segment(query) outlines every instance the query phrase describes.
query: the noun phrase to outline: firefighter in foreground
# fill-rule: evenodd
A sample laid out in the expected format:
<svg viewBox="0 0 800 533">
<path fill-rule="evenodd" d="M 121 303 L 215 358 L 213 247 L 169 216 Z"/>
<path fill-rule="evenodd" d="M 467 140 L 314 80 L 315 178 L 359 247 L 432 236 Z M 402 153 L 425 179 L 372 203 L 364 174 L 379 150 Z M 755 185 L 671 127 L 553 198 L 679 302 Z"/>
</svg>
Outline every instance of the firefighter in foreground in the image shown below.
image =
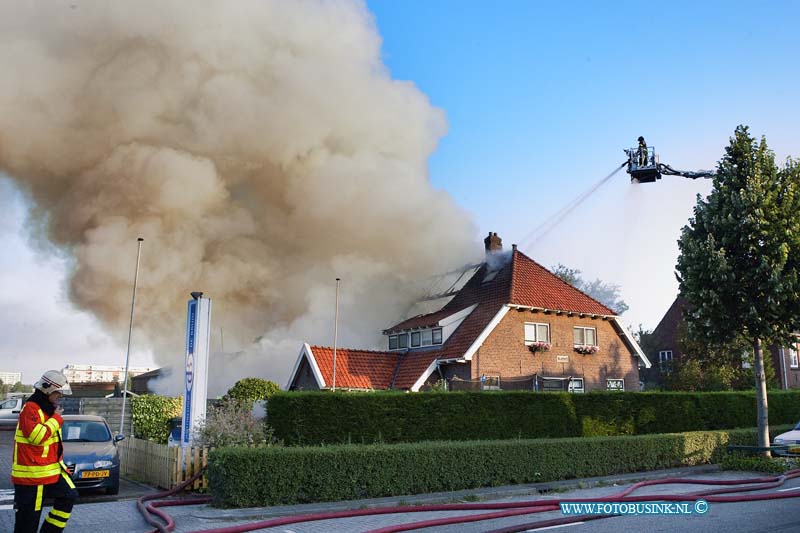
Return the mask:
<svg viewBox="0 0 800 533">
<path fill-rule="evenodd" d="M 70 395 L 72 391 L 64 375 L 56 370 L 49 370 L 34 384 L 35 390 L 22 409 L 16 431 L 12 470 L 12 480 L 15 490 L 15 533 L 36 533 L 39 524 L 44 497 L 54 499 L 53 507 L 46 517 L 40 532 L 60 532 L 65 528 L 78 493 L 63 460 L 63 448 L 61 434 L 63 408 L 58 404 L 63 395 Z"/>
</svg>

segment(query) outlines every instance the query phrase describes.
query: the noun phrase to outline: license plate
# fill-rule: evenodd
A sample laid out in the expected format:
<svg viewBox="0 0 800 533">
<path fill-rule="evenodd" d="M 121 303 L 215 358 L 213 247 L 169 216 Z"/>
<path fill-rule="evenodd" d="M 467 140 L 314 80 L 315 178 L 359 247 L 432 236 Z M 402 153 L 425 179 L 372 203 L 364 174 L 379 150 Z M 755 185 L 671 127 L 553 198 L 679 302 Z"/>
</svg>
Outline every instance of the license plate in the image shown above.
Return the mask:
<svg viewBox="0 0 800 533">
<path fill-rule="evenodd" d="M 111 471 L 107 470 L 98 470 L 96 471 L 83 471 L 79 474 L 81 479 L 92 478 L 102 478 L 109 477 Z"/>
<path fill-rule="evenodd" d="M 787 449 L 788 453 L 796 454 L 800 454 L 800 447 L 791 447 Z"/>
</svg>

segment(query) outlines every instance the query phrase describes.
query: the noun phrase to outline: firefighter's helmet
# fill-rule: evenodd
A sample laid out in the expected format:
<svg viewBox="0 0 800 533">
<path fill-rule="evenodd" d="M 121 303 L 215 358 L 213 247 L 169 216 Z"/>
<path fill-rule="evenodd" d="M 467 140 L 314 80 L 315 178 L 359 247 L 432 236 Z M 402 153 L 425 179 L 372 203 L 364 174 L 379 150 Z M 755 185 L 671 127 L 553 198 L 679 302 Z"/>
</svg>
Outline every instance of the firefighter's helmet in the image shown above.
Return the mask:
<svg viewBox="0 0 800 533">
<path fill-rule="evenodd" d="M 49 370 L 43 374 L 41 378 L 33 386 L 47 395 L 48 395 L 54 392 L 60 392 L 64 395 L 72 395 L 72 390 L 64 374 L 56 370 Z"/>
</svg>

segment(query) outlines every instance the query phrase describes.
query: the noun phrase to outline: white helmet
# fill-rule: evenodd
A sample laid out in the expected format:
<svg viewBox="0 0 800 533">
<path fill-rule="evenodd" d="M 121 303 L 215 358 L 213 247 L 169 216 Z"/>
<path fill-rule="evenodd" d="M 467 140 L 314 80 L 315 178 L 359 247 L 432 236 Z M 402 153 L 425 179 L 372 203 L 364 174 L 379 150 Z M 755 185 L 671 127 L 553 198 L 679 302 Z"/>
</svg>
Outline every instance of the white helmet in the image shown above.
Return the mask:
<svg viewBox="0 0 800 533">
<path fill-rule="evenodd" d="M 54 392 L 60 392 L 64 395 L 72 395 L 72 390 L 64 374 L 56 370 L 49 370 L 43 374 L 41 378 L 33 386 L 47 395 L 48 395 Z"/>
</svg>

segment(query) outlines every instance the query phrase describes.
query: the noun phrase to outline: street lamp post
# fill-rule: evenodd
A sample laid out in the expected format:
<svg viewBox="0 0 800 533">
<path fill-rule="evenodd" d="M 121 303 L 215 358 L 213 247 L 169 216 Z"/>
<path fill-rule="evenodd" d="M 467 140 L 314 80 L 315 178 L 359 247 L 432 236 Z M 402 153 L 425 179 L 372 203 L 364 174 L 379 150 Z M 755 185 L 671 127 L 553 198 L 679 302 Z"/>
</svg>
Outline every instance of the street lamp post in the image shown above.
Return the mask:
<svg viewBox="0 0 800 533">
<path fill-rule="evenodd" d="M 335 310 L 334 333 L 333 356 L 333 369 L 332 390 L 335 391 L 336 389 L 336 367 L 337 351 L 338 329 L 339 294 L 340 278 L 336 278 L 336 305 Z"/>
<path fill-rule="evenodd" d="M 144 239 L 140 237 L 136 240 L 138 241 L 137 258 L 135 274 L 133 288 L 128 338 L 125 365 L 123 387 L 123 399 L 120 424 L 120 429 L 119 434 L 124 436 L 124 423 L 126 407 L 128 379 L 128 375 L 131 341 L 136 295 L 142 243 Z"/>
</svg>

